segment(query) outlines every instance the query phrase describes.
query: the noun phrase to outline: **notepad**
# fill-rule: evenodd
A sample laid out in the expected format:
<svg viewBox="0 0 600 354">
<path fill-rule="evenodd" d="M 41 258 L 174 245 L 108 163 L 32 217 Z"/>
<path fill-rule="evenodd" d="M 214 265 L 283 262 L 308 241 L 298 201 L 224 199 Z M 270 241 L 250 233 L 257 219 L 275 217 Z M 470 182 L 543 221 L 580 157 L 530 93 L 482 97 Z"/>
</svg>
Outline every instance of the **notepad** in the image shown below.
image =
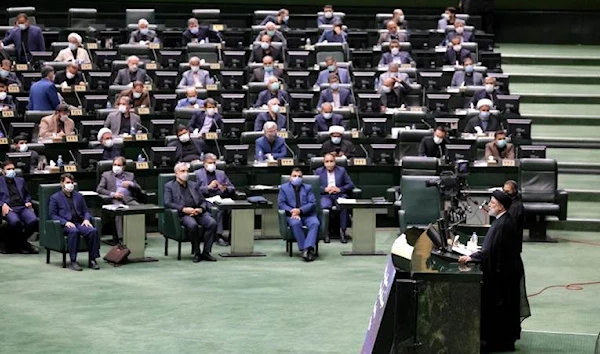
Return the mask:
<svg viewBox="0 0 600 354">
<path fill-rule="evenodd" d="M 108 210 L 125 210 L 129 209 L 129 206 L 122 204 L 111 204 L 107 205 L 103 205 L 102 208 Z"/>
<path fill-rule="evenodd" d="M 338 198 L 337 201 L 338 203 L 343 204 L 354 204 L 358 201 L 356 199 Z"/>
</svg>

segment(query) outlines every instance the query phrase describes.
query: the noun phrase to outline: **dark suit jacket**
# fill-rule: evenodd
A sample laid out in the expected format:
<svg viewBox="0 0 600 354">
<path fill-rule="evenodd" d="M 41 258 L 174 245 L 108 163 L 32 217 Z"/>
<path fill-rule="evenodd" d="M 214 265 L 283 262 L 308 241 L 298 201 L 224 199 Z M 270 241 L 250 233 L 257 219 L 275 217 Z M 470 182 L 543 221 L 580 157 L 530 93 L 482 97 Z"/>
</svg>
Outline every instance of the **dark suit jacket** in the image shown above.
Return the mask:
<svg viewBox="0 0 600 354">
<path fill-rule="evenodd" d="M 103 159 L 106 160 L 111 160 L 118 156 L 122 156 L 122 154 L 121 150 L 113 145 L 113 147 L 109 148 L 103 147 Z"/>
<path fill-rule="evenodd" d="M 317 208 L 315 195 L 312 190 L 311 185 L 307 184 L 303 184 L 299 186 L 300 206 L 301 216 L 312 216 L 316 215 Z M 290 181 L 280 185 L 278 197 L 278 208 L 285 211 L 289 215 L 292 209 L 296 208 L 296 198 L 294 188 Z"/>
<path fill-rule="evenodd" d="M 444 46 L 451 42 L 452 38 L 456 36 L 458 36 L 462 38 L 462 42 L 473 42 L 475 41 L 475 37 L 473 33 L 469 31 L 464 31 L 462 35 L 460 35 L 454 31 L 448 33 L 445 39 L 442 43 L 441 45 Z"/>
<path fill-rule="evenodd" d="M 24 203 L 31 202 L 31 197 L 26 184 L 24 178 L 20 177 L 16 177 L 14 178 L 17 189 L 22 197 Z M 10 200 L 10 193 L 7 186 L 6 177 L 0 177 L 0 207 L 5 204 L 9 204 Z"/>
<path fill-rule="evenodd" d="M 182 144 L 178 139 L 171 142 L 167 145 L 176 147 L 176 161 L 181 162 L 190 162 L 194 159 L 186 159 L 186 156 L 183 155 L 183 149 Z M 211 152 L 207 145 L 202 139 L 193 138 L 190 141 L 196 146 L 198 157 L 203 153 Z"/>
<path fill-rule="evenodd" d="M 328 131 L 330 126 L 334 125 L 338 125 L 342 126 L 343 124 L 343 116 L 339 114 L 333 113 L 331 118 L 328 120 L 324 118 L 322 113 L 321 113 L 316 116 L 315 117 L 315 121 L 314 128 L 315 132 L 324 131 Z"/>
<path fill-rule="evenodd" d="M 467 74 L 463 71 L 459 70 L 454 73 L 452 78 L 451 85 L 453 87 L 460 87 L 464 82 L 466 86 L 470 86 L 465 83 L 465 82 L 466 76 Z M 477 72 L 473 72 L 472 74 L 473 86 L 482 86 L 484 85 L 483 76 L 481 73 Z"/>
<path fill-rule="evenodd" d="M 340 18 L 339 17 L 334 15 L 329 19 L 328 19 L 323 15 L 317 17 L 317 27 L 321 25 L 332 25 L 337 22 L 342 22 Z"/>
<path fill-rule="evenodd" d="M 200 130 L 203 126 L 206 115 L 205 111 L 199 111 L 194 113 L 188 124 L 188 128 L 191 132 L 195 129 Z M 216 113 L 213 117 L 213 124 L 209 131 L 214 132 L 218 129 L 222 130 L 224 129 L 224 125 L 221 114 Z"/>
<path fill-rule="evenodd" d="M 277 137 L 272 146 L 266 138 L 267 137 L 262 136 L 255 141 L 255 154 L 258 155 L 258 151 L 262 151 L 263 157 L 267 154 L 272 154 L 273 158 L 276 159 L 285 158 L 287 155 L 287 149 L 285 145 L 285 141 L 282 137 Z"/>
<path fill-rule="evenodd" d="M 268 112 L 262 112 L 257 115 L 254 126 L 254 131 L 262 131 L 265 123 L 273 120 L 271 116 Z M 283 129 L 287 129 L 287 117 L 279 112 L 276 116 L 276 122 L 279 130 Z"/>
<path fill-rule="evenodd" d="M 320 43 L 324 41 L 326 41 L 329 43 L 345 43 L 347 42 L 347 38 L 348 34 L 343 31 L 339 34 L 337 34 L 332 30 L 325 30 L 321 36 L 318 41 Z"/>
<path fill-rule="evenodd" d="M 277 91 L 277 94 L 273 94 L 270 90 L 266 89 L 259 93 L 259 95 L 253 107 L 257 108 L 268 104 L 268 101 L 273 98 L 278 98 L 281 104 L 290 103 L 290 99 L 288 93 L 284 90 L 281 89 Z"/>
<path fill-rule="evenodd" d="M 219 169 L 215 170 L 215 179 L 220 183 L 226 185 L 226 190 L 222 192 L 219 188 L 211 189 L 208 188 L 209 183 L 208 182 L 207 171 L 203 168 L 193 172 L 196 176 L 196 181 L 199 187 L 200 192 L 206 197 L 212 197 L 218 195 L 226 197 L 234 195 L 235 188 L 227 176 L 225 172 Z"/>
<path fill-rule="evenodd" d="M 405 104 L 405 100 L 404 95 L 406 93 L 410 90 L 410 85 L 404 81 L 400 81 L 401 86 L 394 88 L 389 94 L 393 94 L 397 96 L 399 102 L 397 107 L 389 107 L 391 108 L 399 108 L 403 104 Z M 388 94 L 380 91 L 381 95 L 380 102 L 380 106 L 387 107 L 391 106 L 388 98 Z"/>
<path fill-rule="evenodd" d="M 347 84 L 351 83 L 351 81 L 349 73 L 347 69 L 338 67 L 337 70 L 337 74 L 340 83 Z M 331 73 L 328 69 L 326 69 L 321 71 L 320 70 L 319 75 L 316 84 L 317 85 L 328 83 L 328 78 Z"/>
<path fill-rule="evenodd" d="M 352 142 L 346 139 L 342 139 L 341 143 L 338 145 L 333 144 L 330 139 L 322 143 L 322 155 L 325 155 L 326 153 L 339 152 L 343 152 L 347 158 L 351 158 L 357 156 L 356 148 Z"/>
<path fill-rule="evenodd" d="M 485 157 L 486 161 L 490 156 L 492 156 L 496 159 L 515 159 L 515 146 L 511 143 L 507 143 L 505 147 L 502 151 L 498 148 L 495 141 L 491 141 L 485 145 Z"/>
<path fill-rule="evenodd" d="M 221 41 L 219 37 L 218 33 L 204 26 L 200 26 L 197 34 L 192 34 L 188 28 L 183 32 L 182 37 L 182 41 L 184 45 L 191 42 L 195 39 L 199 42 L 208 38 L 210 43 L 214 43 L 213 42 L 217 43 Z"/>
<path fill-rule="evenodd" d="M 475 108 L 479 100 L 486 98 L 491 100 L 494 105 L 496 105 L 498 101 L 497 100 L 497 96 L 498 94 L 502 94 L 502 92 L 496 89 L 491 93 L 486 93 L 488 92 L 484 90 L 486 89 L 482 89 L 478 91 L 473 95 L 470 103 L 471 103 Z"/>
<path fill-rule="evenodd" d="M 27 110 L 55 111 L 56 108 L 60 103 L 58 96 L 57 90 L 53 82 L 49 80 L 45 79 L 41 79 L 31 85 Z"/>
<path fill-rule="evenodd" d="M 253 70 L 253 74 L 250 80 L 250 82 L 264 82 L 265 72 L 264 67 L 258 67 Z M 272 75 L 280 79 L 283 77 L 283 72 L 281 69 L 277 68 L 273 68 L 273 70 Z"/>
<path fill-rule="evenodd" d="M 419 150 L 419 156 L 423 156 L 440 158 L 446 154 L 446 139 L 440 144 L 435 144 L 432 136 L 427 136 L 422 139 L 420 143 Z"/>
<path fill-rule="evenodd" d="M 11 95 L 7 95 L 5 99 L 2 101 L 0 101 L 0 108 L 4 106 L 6 106 L 10 107 L 11 110 L 15 110 L 16 108 L 16 104 L 14 99 Z"/>
<path fill-rule="evenodd" d="M 159 40 L 155 31 L 150 29 L 146 35 L 142 35 L 140 31 L 136 30 L 131 33 L 129 41 L 129 44 L 136 44 L 143 40 L 143 41 L 154 42 L 159 42 Z"/>
<path fill-rule="evenodd" d="M 342 106 L 347 106 L 353 103 L 353 97 L 351 94 L 350 90 L 346 88 L 341 87 L 339 88 L 340 104 Z M 329 88 L 321 91 L 317 107 L 320 107 L 322 103 L 327 102 L 334 103 L 333 96 L 333 89 Z"/>
<path fill-rule="evenodd" d="M 262 62 L 263 57 L 267 55 L 273 57 L 273 60 L 278 62 L 283 63 L 283 57 L 282 53 L 279 49 L 272 47 L 271 46 L 269 51 L 270 52 L 268 52 L 264 50 L 259 46 L 252 50 L 249 61 L 249 63 L 258 62 Z"/>
<path fill-rule="evenodd" d="M 275 32 L 271 39 L 272 42 L 279 42 L 284 43 L 285 46 L 287 42 L 287 41 L 285 37 L 281 31 L 275 30 Z M 255 38 L 255 42 L 259 42 L 264 35 L 268 35 L 267 30 L 265 29 L 258 33 L 257 37 Z"/>
<path fill-rule="evenodd" d="M 200 191 L 197 183 L 192 181 L 187 181 L 187 186 L 195 202 L 195 205 L 185 205 L 183 197 L 183 188 L 177 180 L 173 180 L 166 183 L 164 189 L 164 204 L 167 209 L 172 209 L 177 210 L 180 216 L 186 215 L 183 212 L 183 208 L 188 207 L 201 208 L 204 214 L 207 210 L 207 202 Z"/>
<path fill-rule="evenodd" d="M 287 27 L 287 22 L 281 21 L 281 23 L 278 19 L 278 16 L 267 15 L 265 18 L 260 24 L 262 26 L 266 25 L 268 22 L 272 22 L 276 25 L 278 25 L 282 27 L 283 28 Z"/>
<path fill-rule="evenodd" d="M 96 192 L 101 195 L 110 197 L 112 192 L 113 193 L 117 191 L 117 178 L 115 174 L 111 171 L 107 171 L 102 174 L 101 179 L 97 187 Z M 131 172 L 123 171 L 123 178 L 125 181 L 129 181 L 134 184 L 128 188 L 131 195 L 125 196 L 124 195 L 123 202 L 127 203 L 133 200 L 136 200 L 137 194 L 140 192 L 141 188 L 137 182 L 136 182 L 134 174 Z"/>
<path fill-rule="evenodd" d="M 478 116 L 472 117 L 468 122 L 464 130 L 465 133 L 476 133 L 475 127 L 477 126 L 481 127 L 484 132 L 494 132 L 500 130 L 501 126 L 497 118 L 492 115 L 490 115 L 488 122 L 487 128 L 485 130 L 481 125 L 481 121 Z"/>
<path fill-rule="evenodd" d="M 135 99 L 133 96 L 134 91 L 133 88 L 123 90 L 118 96 L 116 100 L 117 103 L 121 97 L 125 97 L 125 96 L 130 98 L 132 103 L 132 107 L 141 107 L 139 106 L 150 107 L 151 103 L 149 94 L 147 91 L 143 91 L 140 97 L 141 98 Z"/>
<path fill-rule="evenodd" d="M 105 121 L 104 127 L 110 128 L 113 135 L 119 135 L 120 133 L 122 114 L 118 111 L 109 113 Z M 140 128 L 141 120 L 140 116 L 130 111 L 129 123 L 130 127 L 134 127 L 136 131 Z M 132 129 L 128 129 L 128 132 Z"/>
<path fill-rule="evenodd" d="M 56 73 L 54 81 L 54 84 L 59 85 L 66 81 L 69 86 L 72 86 L 77 85 L 81 82 L 84 81 L 82 73 L 78 71 L 72 79 L 68 79 L 66 75 L 66 70 L 63 70 Z"/>
<path fill-rule="evenodd" d="M 1 76 L 0 77 L 0 83 L 2 83 L 6 85 L 7 86 L 12 84 L 16 84 L 20 86 L 22 85 L 22 84 L 14 72 L 9 72 L 7 77 L 5 78 Z"/>
<path fill-rule="evenodd" d="M 5 46 L 12 44 L 14 44 L 17 55 L 17 61 L 20 63 L 27 63 L 27 58 L 31 58 L 30 53 L 24 54 L 23 49 L 21 34 L 22 31 L 17 27 L 16 27 L 8 32 L 5 37 L 2 41 Z M 42 31 L 40 28 L 34 25 L 29 25 L 28 32 L 28 52 L 39 51 L 45 51 L 45 43 Z"/>
<path fill-rule="evenodd" d="M 456 61 L 458 60 L 460 65 L 463 65 L 464 59 L 468 57 L 471 57 L 471 53 L 468 49 L 462 48 L 457 59 L 457 54 L 452 48 L 448 48 L 445 53 L 444 56 L 444 63 L 447 65 L 455 65 Z"/>
<path fill-rule="evenodd" d="M 396 21 L 396 25 L 397 24 L 399 29 L 407 29 L 409 28 L 408 21 L 404 20 L 406 21 L 400 22 Z M 384 21 L 382 26 L 381 27 L 382 29 L 386 29 L 389 22 L 393 20 L 391 19 L 389 19 Z"/>
<path fill-rule="evenodd" d="M 335 181 L 336 187 L 340 188 L 340 193 L 346 195 L 350 194 L 354 187 L 354 185 L 345 168 L 339 166 L 335 166 L 334 171 Z M 328 185 L 327 173 L 327 169 L 323 166 L 315 169 L 315 175 L 318 175 L 320 178 L 320 194 L 326 194 L 325 189 Z"/>
<path fill-rule="evenodd" d="M 145 70 L 140 68 L 137 69 L 134 80 L 132 81 L 130 77 L 128 68 L 123 68 L 118 71 L 117 75 L 113 84 L 116 85 L 127 85 L 131 83 L 135 81 L 148 82 L 152 81 Z"/>
<path fill-rule="evenodd" d="M 409 53 L 404 51 L 400 51 L 397 56 L 393 56 L 390 51 L 383 54 L 382 55 L 378 64 L 378 65 L 382 66 L 387 65 L 394 63 L 394 60 L 398 61 L 399 64 L 408 64 L 412 62 L 413 60 Z"/>
<path fill-rule="evenodd" d="M 71 221 L 73 217 L 71 213 L 71 209 L 67 200 L 65 193 L 61 190 L 51 196 L 49 204 L 49 216 L 51 220 L 59 221 L 62 227 L 64 227 L 66 223 Z M 89 212 L 86 202 L 82 194 L 76 191 L 72 191 L 72 196 L 76 212 L 85 220 L 91 221 L 92 216 Z"/>
</svg>

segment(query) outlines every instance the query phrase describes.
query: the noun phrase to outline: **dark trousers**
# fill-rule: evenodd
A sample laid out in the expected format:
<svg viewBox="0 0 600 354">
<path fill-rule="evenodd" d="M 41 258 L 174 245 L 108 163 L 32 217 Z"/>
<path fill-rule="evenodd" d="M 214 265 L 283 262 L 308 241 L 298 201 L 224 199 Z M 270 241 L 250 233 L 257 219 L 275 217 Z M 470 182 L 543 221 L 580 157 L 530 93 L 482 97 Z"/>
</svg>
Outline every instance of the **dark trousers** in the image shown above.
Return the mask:
<svg viewBox="0 0 600 354">
<path fill-rule="evenodd" d="M 217 226 L 217 223 L 213 217 L 207 212 L 200 215 L 192 216 L 186 215 L 182 217 L 182 224 L 187 230 L 188 236 L 192 244 L 193 254 L 200 254 L 200 242 L 204 242 L 203 254 L 208 254 L 211 252 Z M 200 226 L 204 229 L 204 235 L 201 235 L 197 227 Z"/>
<path fill-rule="evenodd" d="M 217 234 L 222 235 L 224 231 L 224 222 L 225 220 L 229 220 L 230 214 L 228 211 L 224 210 L 218 210 L 216 213 L 216 223 L 217 221 L 216 232 Z M 209 203 L 210 206 L 214 205 L 211 203 Z"/>
<path fill-rule="evenodd" d="M 76 227 L 72 228 L 64 227 L 64 232 L 67 236 L 68 249 L 71 262 L 75 262 L 77 259 L 77 254 L 79 243 L 80 237 L 84 237 L 87 242 L 89 250 L 89 259 L 90 261 L 100 257 L 99 251 L 100 243 L 100 239 L 97 230 L 93 227 L 88 227 L 75 223 Z"/>
<path fill-rule="evenodd" d="M 5 217 L 12 234 L 17 236 L 6 241 L 13 246 L 18 246 L 26 242 L 29 237 L 37 230 L 38 224 L 38 219 L 32 208 L 28 208 L 24 206 L 17 207 L 12 207 L 12 210 Z"/>
<path fill-rule="evenodd" d="M 339 198 L 346 198 L 347 196 L 343 194 L 326 194 L 321 196 L 321 209 L 327 209 L 331 210 L 334 204 L 335 206 L 335 201 Z M 339 209 L 340 221 L 340 228 L 345 232 L 348 226 L 349 214 L 349 210 L 344 208 L 345 209 Z M 330 215 L 331 217 L 331 212 Z"/>
<path fill-rule="evenodd" d="M 288 217 L 288 225 L 289 225 L 293 235 L 297 242 L 299 250 L 303 250 L 307 248 L 314 248 L 317 241 L 318 232 L 319 230 L 320 222 L 317 216 L 312 215 L 310 216 L 303 216 L 299 219 Z M 303 226 L 307 226 L 307 234 L 304 233 Z"/>
</svg>

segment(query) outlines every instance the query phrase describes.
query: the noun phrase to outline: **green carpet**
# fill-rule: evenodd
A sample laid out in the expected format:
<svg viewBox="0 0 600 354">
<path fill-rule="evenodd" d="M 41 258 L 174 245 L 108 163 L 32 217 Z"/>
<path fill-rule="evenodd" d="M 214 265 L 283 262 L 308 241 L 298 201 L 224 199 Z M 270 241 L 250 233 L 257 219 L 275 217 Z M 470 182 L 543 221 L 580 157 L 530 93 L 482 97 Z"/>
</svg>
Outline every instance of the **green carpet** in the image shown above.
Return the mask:
<svg viewBox="0 0 600 354">
<path fill-rule="evenodd" d="M 504 55 L 527 55 L 550 56 L 557 56 L 566 55 L 576 57 L 591 57 L 593 58 L 600 57 L 600 46 L 582 45 L 553 45 L 539 44 L 541 45 L 531 44 L 504 43 L 500 44 L 497 44 L 498 48 L 494 50 L 501 53 Z"/>
<path fill-rule="evenodd" d="M 248 259 L 220 259 L 217 263 L 193 264 L 188 256 L 189 244 L 183 248 L 186 255 L 182 261 L 162 256 L 163 238 L 150 236 L 147 254 L 159 258 L 159 262 L 127 265 L 116 269 L 103 263 L 100 271 L 85 270 L 79 274 L 58 266 L 60 257 L 54 256 L 52 265 L 44 264 L 44 255 L 32 256 L 10 255 L 0 257 L 1 288 L 0 353 L 313 353 L 359 353 L 381 279 L 386 257 L 341 257 L 339 252 L 351 248 L 336 242 L 322 246 L 319 260 L 310 264 L 286 256 L 284 243 L 279 240 L 257 241 L 257 250 L 267 253 L 268 257 Z M 600 262 L 594 247 L 565 242 L 557 244 L 525 244 L 524 253 L 529 291 L 533 292 L 549 285 L 580 281 L 600 280 L 597 273 Z M 524 323 L 524 330 L 593 333 L 598 330 L 600 287 L 590 287 L 578 292 L 552 289 L 530 300 L 534 316 Z M 594 338 L 585 336 L 525 332 L 518 345 L 520 353 L 590 353 Z M 395 238 L 395 230 L 378 232 L 378 250 L 388 250 Z M 593 239 L 598 234 L 562 233 L 563 238 Z M 87 256 L 80 253 L 81 261 L 85 263 Z M 216 246 L 215 251 L 225 250 Z"/>
<path fill-rule="evenodd" d="M 510 88 L 511 94 L 557 94 L 580 95 L 600 95 L 600 85 L 571 84 L 567 85 L 558 85 L 550 83 L 511 83 Z"/>
<path fill-rule="evenodd" d="M 561 104 L 557 103 L 551 104 L 529 103 L 522 103 L 520 106 L 521 114 L 525 115 L 532 114 L 551 114 L 568 116 L 573 115 L 577 115 L 598 116 L 600 112 L 600 105 L 588 104 Z"/>
</svg>

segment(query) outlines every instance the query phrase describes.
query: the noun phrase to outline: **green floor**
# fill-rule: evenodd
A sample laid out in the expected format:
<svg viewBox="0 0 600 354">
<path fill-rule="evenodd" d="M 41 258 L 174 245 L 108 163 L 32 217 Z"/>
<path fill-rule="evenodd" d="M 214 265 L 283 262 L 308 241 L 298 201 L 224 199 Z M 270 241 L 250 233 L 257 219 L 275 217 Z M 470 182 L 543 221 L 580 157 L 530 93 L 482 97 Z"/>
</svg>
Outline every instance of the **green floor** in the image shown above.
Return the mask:
<svg viewBox="0 0 600 354">
<path fill-rule="evenodd" d="M 528 103 L 523 103 L 521 106 L 521 114 L 525 115 L 532 114 L 551 114 L 567 116 L 571 115 L 575 115 L 600 116 L 600 105 L 588 104 L 560 104 L 556 103 L 552 104 Z"/>
<path fill-rule="evenodd" d="M 385 261 L 385 257 L 341 257 L 339 252 L 352 246 L 335 243 L 321 247 L 321 259 L 311 264 L 304 263 L 297 257 L 289 258 L 285 255 L 283 241 L 257 241 L 257 250 L 267 253 L 268 257 L 249 259 L 221 259 L 216 263 L 193 264 L 189 258 L 179 261 L 162 255 L 163 239 L 151 236 L 147 253 L 159 258 L 159 262 L 112 268 L 102 263 L 102 270 L 77 273 L 60 268 L 57 256 L 52 265 L 45 265 L 43 255 L 33 256 L 10 255 L 0 257 L 0 314 L 0 353 L 296 353 L 358 353 L 378 289 Z M 592 353 L 600 315 L 600 286 L 591 286 L 582 291 L 551 290 L 531 299 L 533 317 L 524 322 L 523 339 L 518 343 L 519 353 Z M 524 244 L 524 254 L 529 292 L 535 292 L 548 285 L 600 280 L 597 270 L 600 265 L 596 247 L 563 242 L 559 244 Z M 395 231 L 381 231 L 378 235 L 378 250 L 388 250 L 395 237 Z M 563 233 L 559 236 L 589 241 L 598 235 L 575 233 Z"/>
</svg>

